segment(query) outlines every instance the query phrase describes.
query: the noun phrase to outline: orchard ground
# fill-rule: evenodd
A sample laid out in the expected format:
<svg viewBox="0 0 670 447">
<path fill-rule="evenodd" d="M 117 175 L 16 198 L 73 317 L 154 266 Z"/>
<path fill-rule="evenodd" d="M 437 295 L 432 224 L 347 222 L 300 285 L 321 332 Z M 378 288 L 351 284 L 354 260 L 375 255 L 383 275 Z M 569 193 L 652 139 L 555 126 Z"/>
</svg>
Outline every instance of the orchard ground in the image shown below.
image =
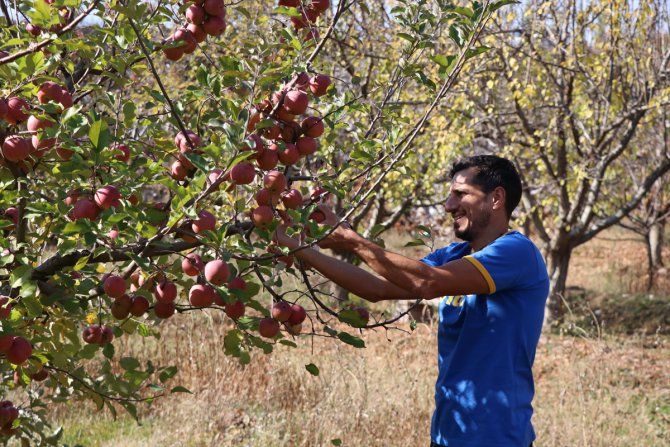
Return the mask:
<svg viewBox="0 0 670 447">
<path fill-rule="evenodd" d="M 329 446 L 338 438 L 343 446 L 416 446 L 427 445 L 436 371 L 435 323 L 420 323 L 412 334 L 407 323 L 398 324 L 399 330 L 364 332 L 365 349 L 358 349 L 320 337 L 299 336 L 297 349 L 281 347 L 268 357 L 256 352 L 247 368 L 222 354 L 222 339 L 228 325 L 217 314 L 191 313 L 164 321 L 161 339 L 122 338 L 116 342 L 117 353 L 133 353 L 162 365 L 176 364 L 180 371 L 175 380 L 194 394 L 174 394 L 142 409 L 141 425 L 124 413 L 116 421 L 107 413 L 97 413 L 90 402 L 58 407 L 58 422 L 65 427 L 64 442 L 71 446 L 305 446 Z M 534 367 L 537 384 L 534 423 L 538 434 L 537 447 L 658 447 L 670 445 L 670 299 L 667 295 L 669 278 L 661 277 L 658 292 L 644 293 L 644 250 L 641 242 L 621 230 L 612 230 L 578 250 L 571 266 L 569 282 L 574 293 L 566 299 L 571 311 L 559 329 L 543 334 Z M 313 362 L 321 373 L 314 377 L 304 367 Z M 401 247 L 405 240 L 396 236 L 389 245 Z"/>
</svg>

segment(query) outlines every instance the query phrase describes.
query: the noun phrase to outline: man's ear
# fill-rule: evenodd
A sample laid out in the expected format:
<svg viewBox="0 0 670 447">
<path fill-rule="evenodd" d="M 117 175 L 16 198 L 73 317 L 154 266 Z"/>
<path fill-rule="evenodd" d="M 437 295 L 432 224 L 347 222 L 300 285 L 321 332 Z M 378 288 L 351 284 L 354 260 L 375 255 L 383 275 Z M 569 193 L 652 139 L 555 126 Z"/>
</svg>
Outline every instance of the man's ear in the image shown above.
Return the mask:
<svg viewBox="0 0 670 447">
<path fill-rule="evenodd" d="M 493 190 L 491 194 L 493 202 L 493 209 L 505 209 L 506 197 L 506 190 L 502 186 L 498 186 Z"/>
</svg>

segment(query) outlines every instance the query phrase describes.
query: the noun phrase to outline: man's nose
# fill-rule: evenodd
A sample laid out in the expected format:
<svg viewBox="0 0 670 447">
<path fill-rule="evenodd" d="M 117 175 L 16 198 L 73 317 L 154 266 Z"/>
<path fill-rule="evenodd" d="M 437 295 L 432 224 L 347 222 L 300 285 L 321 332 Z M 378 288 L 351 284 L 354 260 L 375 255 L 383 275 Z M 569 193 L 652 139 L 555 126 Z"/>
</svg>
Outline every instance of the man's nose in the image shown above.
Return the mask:
<svg viewBox="0 0 670 447">
<path fill-rule="evenodd" d="M 449 195 L 445 203 L 445 208 L 448 213 L 454 212 L 457 208 L 457 201 L 454 197 L 453 195 Z"/>
</svg>

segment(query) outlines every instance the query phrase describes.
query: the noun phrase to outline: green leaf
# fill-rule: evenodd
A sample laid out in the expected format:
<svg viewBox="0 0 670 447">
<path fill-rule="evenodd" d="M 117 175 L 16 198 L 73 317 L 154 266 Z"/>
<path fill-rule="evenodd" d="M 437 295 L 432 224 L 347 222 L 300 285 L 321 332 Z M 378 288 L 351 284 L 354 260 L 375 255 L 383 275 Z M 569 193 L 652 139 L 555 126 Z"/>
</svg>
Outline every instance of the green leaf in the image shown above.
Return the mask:
<svg viewBox="0 0 670 447">
<path fill-rule="evenodd" d="M 107 122 L 103 120 L 98 120 L 92 124 L 91 128 L 89 132 L 89 137 L 94 147 L 99 151 L 108 146 L 110 138 Z"/>
<path fill-rule="evenodd" d="M 13 270 L 10 275 L 10 286 L 13 288 L 17 288 L 24 284 L 31 276 L 32 272 L 32 268 L 28 265 L 22 265 Z"/>
<path fill-rule="evenodd" d="M 465 56 L 465 60 L 468 60 L 478 55 L 486 52 L 490 50 L 490 47 L 486 46 L 481 46 L 474 48 L 470 48 L 466 51 Z"/>
<path fill-rule="evenodd" d="M 176 366 L 171 366 L 166 368 L 160 373 L 159 377 L 160 383 L 164 383 L 171 378 L 175 376 L 178 370 Z"/>
<path fill-rule="evenodd" d="M 114 345 L 111 343 L 106 343 L 103 348 L 103 355 L 110 360 L 113 359 L 115 351 Z"/>
<path fill-rule="evenodd" d="M 25 297 L 21 299 L 21 303 L 25 306 L 26 311 L 29 318 L 35 318 L 41 315 L 42 311 L 43 311 L 43 307 L 39 300 L 34 296 Z"/>
<path fill-rule="evenodd" d="M 495 1 L 490 4 L 489 4 L 488 8 L 490 13 L 492 13 L 496 11 L 502 7 L 511 4 L 518 4 L 521 2 L 517 0 L 498 0 L 500 1 Z"/>
<path fill-rule="evenodd" d="M 127 371 L 131 371 L 136 369 L 140 367 L 140 363 L 139 362 L 136 358 L 132 357 L 124 357 L 120 360 L 120 364 L 123 369 Z"/>
<path fill-rule="evenodd" d="M 179 392 L 182 393 L 186 393 L 193 394 L 191 391 L 186 388 L 182 386 L 177 386 L 171 389 L 171 393 L 175 393 Z"/>
<path fill-rule="evenodd" d="M 462 48 L 464 43 L 464 38 L 462 29 L 452 24 L 449 28 L 449 36 L 456 44 L 459 48 Z"/>
<path fill-rule="evenodd" d="M 341 446 L 342 444 L 342 440 L 338 438 L 336 438 L 331 440 L 331 444 L 335 446 Z"/>
<path fill-rule="evenodd" d="M 320 372 L 318 367 L 312 363 L 305 365 L 306 370 L 311 374 L 314 376 L 318 376 Z"/>
<path fill-rule="evenodd" d="M 73 270 L 78 271 L 82 269 L 86 266 L 89 259 L 90 259 L 90 254 L 79 259 L 73 268 Z"/>
<path fill-rule="evenodd" d="M 349 324 L 354 327 L 360 328 L 365 326 L 368 321 L 361 317 L 361 315 L 354 309 L 342 309 L 338 314 L 338 319 L 343 322 Z"/>
<path fill-rule="evenodd" d="M 341 332 L 338 334 L 338 338 L 345 343 L 346 343 L 357 348 L 363 348 L 365 347 L 365 343 L 361 338 L 357 337 L 345 332 Z"/>
<path fill-rule="evenodd" d="M 404 247 L 423 246 L 424 246 L 427 244 L 421 239 L 418 238 L 405 244 Z"/>
<path fill-rule="evenodd" d="M 138 421 L 137 409 L 136 406 L 129 402 L 125 401 L 126 402 L 121 402 L 121 404 L 132 417 L 137 421 Z"/>
<path fill-rule="evenodd" d="M 95 355 L 96 354 L 99 347 L 99 345 L 94 343 L 92 344 L 88 344 L 81 349 L 78 354 L 79 357 L 86 359 L 92 359 Z"/>
</svg>

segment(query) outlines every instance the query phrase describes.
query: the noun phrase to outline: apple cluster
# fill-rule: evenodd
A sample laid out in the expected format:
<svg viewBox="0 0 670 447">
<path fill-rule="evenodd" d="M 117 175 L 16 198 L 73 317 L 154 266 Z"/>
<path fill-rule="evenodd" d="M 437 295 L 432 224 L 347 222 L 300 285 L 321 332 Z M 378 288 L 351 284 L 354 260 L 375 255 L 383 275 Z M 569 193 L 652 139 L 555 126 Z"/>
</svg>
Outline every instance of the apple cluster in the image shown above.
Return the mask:
<svg viewBox="0 0 670 447">
<path fill-rule="evenodd" d="M 22 171 L 27 172 L 32 163 L 28 163 L 30 156 L 34 159 L 42 158 L 47 151 L 55 147 L 58 143 L 55 138 L 44 138 L 41 134 L 45 129 L 54 127 L 57 123 L 58 118 L 56 114 L 31 115 L 32 108 L 24 98 L 16 96 L 5 99 L 0 98 L 0 118 L 16 128 L 16 133 L 8 135 L 2 142 L 0 153 L 0 163 L 11 162 L 16 163 Z M 38 88 L 37 97 L 40 104 L 54 103 L 59 105 L 59 113 L 72 106 L 73 100 L 71 93 L 64 87 L 52 81 L 47 81 Z M 25 122 L 27 130 L 33 137 L 27 138 L 20 135 L 20 129 L 17 127 Z M 72 153 L 65 149 L 57 148 L 57 153 L 64 159 L 69 159 Z"/>
<path fill-rule="evenodd" d="M 58 32 L 62 30 L 70 20 L 72 17 L 72 11 L 66 7 L 62 7 L 58 9 L 59 23 L 50 26 L 49 29 L 50 32 Z M 31 23 L 27 23 L 25 28 L 27 32 L 33 36 L 38 37 L 44 30 L 40 27 Z M 44 0 L 46 4 L 51 5 L 56 1 L 54 0 Z"/>
<path fill-rule="evenodd" d="M 301 16 L 291 17 L 291 24 L 295 30 L 301 30 L 307 28 L 306 39 L 313 39 L 315 40 L 319 38 L 319 34 L 317 29 L 313 27 L 321 14 L 328 10 L 330 6 L 330 0 L 313 0 L 309 1 L 295 0 L 278 0 L 278 6 L 297 8 Z"/>
<path fill-rule="evenodd" d="M 171 37 L 167 39 L 163 52 L 166 58 L 173 61 L 176 61 L 182 58 L 184 54 L 190 54 L 194 52 L 197 47 L 197 44 L 205 41 L 208 35 L 213 36 L 220 36 L 226 30 L 226 11 L 224 0 L 186 0 L 186 3 L 193 3 L 188 6 L 185 11 L 185 17 L 188 23 L 186 27 L 178 28 Z"/>
<path fill-rule="evenodd" d="M 281 300 L 274 303 L 271 310 L 271 317 L 265 317 L 260 320 L 259 325 L 259 332 L 261 336 L 268 338 L 273 338 L 280 332 L 280 324 L 283 323 L 290 334 L 297 335 L 301 332 L 303 322 L 306 318 L 306 311 L 302 306 L 296 303 L 292 304 L 283 300 Z"/>
<path fill-rule="evenodd" d="M 13 427 L 13 422 L 17 419 L 19 415 L 19 411 L 10 400 L 4 400 L 0 402 L 0 434 L 7 436 L 11 436 L 18 432 L 18 429 Z"/>
</svg>

